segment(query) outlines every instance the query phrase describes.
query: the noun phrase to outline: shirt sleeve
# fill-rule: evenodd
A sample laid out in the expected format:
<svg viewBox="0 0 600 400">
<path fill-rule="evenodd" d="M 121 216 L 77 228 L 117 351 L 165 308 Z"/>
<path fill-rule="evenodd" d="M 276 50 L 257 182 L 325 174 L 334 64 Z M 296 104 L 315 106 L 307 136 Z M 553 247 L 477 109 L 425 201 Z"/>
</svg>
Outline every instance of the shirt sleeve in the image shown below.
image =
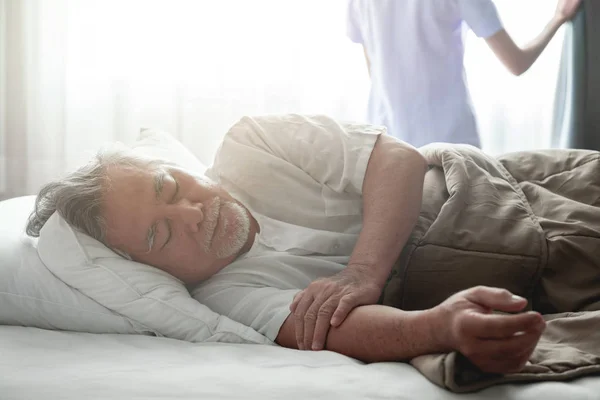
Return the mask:
<svg viewBox="0 0 600 400">
<path fill-rule="evenodd" d="M 362 194 L 362 186 L 370 156 L 379 135 L 385 132 L 385 127 L 350 123 L 340 123 L 326 116 L 281 115 L 283 116 L 244 117 L 235 125 L 227 133 L 215 158 L 212 170 L 217 171 L 221 178 L 233 177 L 242 170 L 253 169 L 266 172 L 275 171 L 292 179 L 299 179 L 302 174 L 338 193 Z"/>
<path fill-rule="evenodd" d="M 502 24 L 495 5 L 492 0 L 458 0 L 461 16 L 470 28 L 478 37 L 487 38 L 493 35 L 502 29 Z"/>
<path fill-rule="evenodd" d="M 194 290 L 192 294 L 194 298 L 214 311 L 242 324 L 250 327 L 271 340 L 275 342 L 281 327 L 290 314 L 289 307 L 299 289 L 290 289 L 286 290 L 270 287 L 257 287 L 250 284 L 245 286 L 238 282 L 232 283 L 220 282 L 212 285 L 209 281 Z"/>
<path fill-rule="evenodd" d="M 358 7 L 358 0 L 347 0 L 346 19 L 346 33 L 350 40 L 356 43 L 364 44 L 362 33 L 360 29 Z"/>
</svg>

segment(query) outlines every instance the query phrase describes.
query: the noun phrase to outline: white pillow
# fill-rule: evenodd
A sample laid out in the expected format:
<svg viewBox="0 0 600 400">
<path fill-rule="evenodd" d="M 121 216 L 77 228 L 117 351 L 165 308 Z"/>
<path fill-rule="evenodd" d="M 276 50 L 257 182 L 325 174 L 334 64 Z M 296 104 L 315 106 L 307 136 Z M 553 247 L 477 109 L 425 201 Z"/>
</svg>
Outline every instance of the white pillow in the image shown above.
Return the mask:
<svg viewBox="0 0 600 400">
<path fill-rule="evenodd" d="M 131 146 L 135 153 L 169 161 L 175 162 L 180 166 L 188 170 L 202 174 L 206 171 L 206 166 L 201 163 L 184 145 L 167 132 L 151 129 L 142 129 L 138 138 Z"/>
<path fill-rule="evenodd" d="M 161 270 L 139 263 L 124 259 L 99 242 L 71 228 L 56 212 L 47 222 L 42 229 L 38 245 L 38 252 L 45 265 L 57 276 L 70 286 L 75 288 L 109 309 L 151 328 L 161 335 L 178 339 L 197 342 L 210 341 L 224 341 L 238 343 L 270 343 L 265 337 L 247 327 L 215 313 L 191 297 L 184 285 L 179 281 Z"/>
<path fill-rule="evenodd" d="M 111 311 L 60 280 L 49 271 L 40 259 L 37 251 L 38 239 L 27 236 L 24 231 L 27 219 L 34 206 L 35 196 L 26 196 L 0 202 L 0 325 L 21 325 L 49 329 L 83 331 L 97 333 L 144 333 L 150 331 L 139 324 Z"/>
<path fill-rule="evenodd" d="M 190 341 L 217 341 L 239 343 L 271 343 L 267 338 L 252 329 L 213 312 L 207 307 L 192 298 L 183 284 L 175 278 L 160 270 L 143 264 L 124 259 L 99 242 L 70 227 L 56 212 L 41 229 L 38 245 L 39 256 L 49 270 L 66 283 L 112 311 L 163 336 Z M 204 166 L 180 143 L 168 134 L 158 131 L 144 130 L 139 141 L 134 146 L 135 152 L 172 161 L 194 172 L 204 172 Z"/>
</svg>

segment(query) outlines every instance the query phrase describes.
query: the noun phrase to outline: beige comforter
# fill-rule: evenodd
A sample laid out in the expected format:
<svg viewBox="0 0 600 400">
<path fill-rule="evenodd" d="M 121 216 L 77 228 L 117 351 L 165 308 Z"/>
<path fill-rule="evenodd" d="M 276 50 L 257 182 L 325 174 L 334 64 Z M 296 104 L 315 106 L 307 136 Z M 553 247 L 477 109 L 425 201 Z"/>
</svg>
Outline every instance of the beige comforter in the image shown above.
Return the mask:
<svg viewBox="0 0 600 400">
<path fill-rule="evenodd" d="M 555 150 L 513 153 L 499 158 L 490 157 L 471 146 L 433 144 L 421 149 L 431 166 L 426 176 L 421 216 L 393 271 L 383 298 L 385 304 L 409 310 L 429 308 L 438 304 L 457 291 L 477 285 L 503 287 L 529 299 L 530 307 L 543 313 L 548 321 L 547 328 L 529 362 L 521 372 L 504 375 L 484 374 L 458 353 L 421 356 L 412 360 L 412 364 L 434 383 L 456 392 L 474 391 L 493 384 L 515 381 L 562 380 L 592 373 L 600 373 L 600 153 L 580 150 Z"/>
</svg>

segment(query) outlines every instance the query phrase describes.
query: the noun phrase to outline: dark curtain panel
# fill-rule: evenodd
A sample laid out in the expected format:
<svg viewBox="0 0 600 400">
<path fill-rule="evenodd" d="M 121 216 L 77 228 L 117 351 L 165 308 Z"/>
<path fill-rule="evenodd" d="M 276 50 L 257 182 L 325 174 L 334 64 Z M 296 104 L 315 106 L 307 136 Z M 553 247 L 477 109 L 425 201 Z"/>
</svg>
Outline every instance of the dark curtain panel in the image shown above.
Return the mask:
<svg viewBox="0 0 600 400">
<path fill-rule="evenodd" d="M 576 148 L 600 150 L 600 0 L 585 0 L 582 9 L 566 29 L 554 111 L 553 147 Z"/>
</svg>

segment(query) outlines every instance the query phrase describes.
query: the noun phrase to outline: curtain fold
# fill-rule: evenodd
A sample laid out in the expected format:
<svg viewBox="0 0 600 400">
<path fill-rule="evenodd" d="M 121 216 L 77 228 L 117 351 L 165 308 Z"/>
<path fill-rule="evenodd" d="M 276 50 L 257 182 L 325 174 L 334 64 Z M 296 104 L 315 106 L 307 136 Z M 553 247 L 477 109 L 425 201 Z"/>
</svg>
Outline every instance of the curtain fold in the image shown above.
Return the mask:
<svg viewBox="0 0 600 400">
<path fill-rule="evenodd" d="M 552 135 L 552 143 L 556 147 L 600 150 L 600 30 L 594 22 L 600 20 L 600 3 L 588 0 L 584 2 L 582 8 L 574 19 L 573 24 L 569 26 L 565 34 L 559 77 L 556 89 L 554 109 L 554 123 Z"/>
<path fill-rule="evenodd" d="M 24 31 L 27 27 L 25 12 L 19 3 L 5 0 L 1 4 L 1 26 L 3 30 L 2 35 L 2 61 L 1 95 L 2 104 L 0 108 L 1 116 L 1 126 L 2 151 L 0 155 L 0 180 L 1 184 L 0 188 L 2 197 L 10 197 L 17 194 L 22 182 L 26 181 L 27 175 L 27 162 L 26 137 L 27 121 L 26 112 L 28 108 L 27 97 L 27 57 Z"/>
<path fill-rule="evenodd" d="M 587 88 L 585 133 L 586 140 L 584 144 L 585 148 L 600 150 L 600 25 L 598 22 L 600 19 L 600 2 L 591 0 L 585 0 L 584 3 L 586 18 L 586 52 L 587 50 L 586 78 Z"/>
<path fill-rule="evenodd" d="M 64 171 L 64 154 L 63 150 L 65 126 L 65 52 L 64 43 L 65 37 L 66 1 L 56 0 L 49 2 L 41 0 L 1 0 L 2 24 L 4 28 L 1 64 L 2 68 L 0 113 L 2 113 L 0 157 L 2 161 L 0 173 L 3 178 L 2 196 L 6 198 L 36 192 L 40 183 L 56 177 Z"/>
<path fill-rule="evenodd" d="M 324 113 L 340 119 L 363 120 L 369 86 L 369 80 L 361 48 L 345 38 L 345 0 L 103 0 L 0 0 L 0 197 L 34 194 L 48 180 L 56 178 L 86 160 L 104 143 L 114 141 L 132 142 L 142 127 L 164 129 L 175 135 L 205 163 L 210 163 L 224 133 L 242 115 L 276 113 Z M 470 34 L 467 39 L 466 70 L 485 150 L 493 153 L 550 146 L 553 95 L 561 44 L 559 35 L 529 73 L 520 78 L 510 77 L 483 42 Z M 531 0 L 515 5 L 512 0 L 496 0 L 502 19 L 518 42 L 522 43 L 537 34 L 552 15 L 555 3 L 544 0 Z"/>
<path fill-rule="evenodd" d="M 584 123 L 585 117 L 585 107 L 587 91 L 586 74 L 586 66 L 587 58 L 586 53 L 585 16 L 584 11 L 580 10 L 574 19 L 572 25 L 568 26 L 565 32 L 559 72 L 555 95 L 552 140 L 553 147 L 564 148 L 579 148 L 585 131 Z"/>
</svg>

